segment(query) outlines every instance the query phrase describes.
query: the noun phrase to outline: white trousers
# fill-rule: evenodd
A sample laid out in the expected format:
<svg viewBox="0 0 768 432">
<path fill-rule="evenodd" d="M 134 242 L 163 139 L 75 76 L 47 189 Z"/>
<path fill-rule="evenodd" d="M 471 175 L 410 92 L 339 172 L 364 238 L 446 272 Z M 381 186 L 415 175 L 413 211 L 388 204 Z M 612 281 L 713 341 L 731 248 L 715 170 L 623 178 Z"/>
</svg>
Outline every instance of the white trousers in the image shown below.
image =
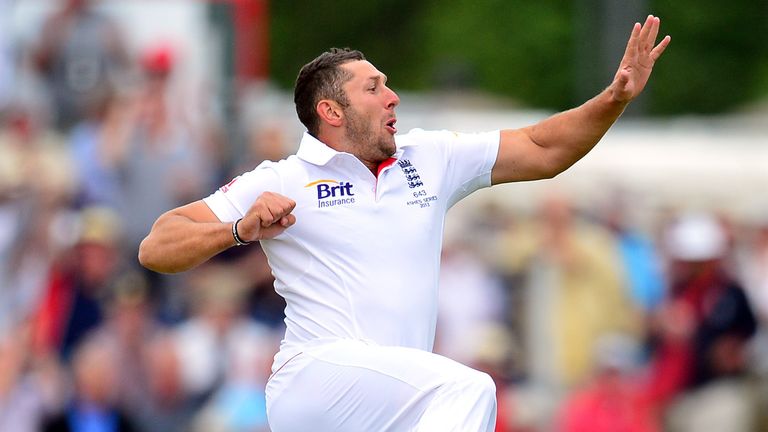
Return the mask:
<svg viewBox="0 0 768 432">
<path fill-rule="evenodd" d="M 409 348 L 379 346 L 351 340 L 341 340 L 310 348 L 290 360 L 270 378 L 266 390 L 268 419 L 272 432 L 323 432 L 328 431 L 371 432 L 387 431 L 398 432 L 414 431 L 425 432 L 493 432 L 496 418 L 495 384 L 488 375 L 436 354 Z"/>
</svg>

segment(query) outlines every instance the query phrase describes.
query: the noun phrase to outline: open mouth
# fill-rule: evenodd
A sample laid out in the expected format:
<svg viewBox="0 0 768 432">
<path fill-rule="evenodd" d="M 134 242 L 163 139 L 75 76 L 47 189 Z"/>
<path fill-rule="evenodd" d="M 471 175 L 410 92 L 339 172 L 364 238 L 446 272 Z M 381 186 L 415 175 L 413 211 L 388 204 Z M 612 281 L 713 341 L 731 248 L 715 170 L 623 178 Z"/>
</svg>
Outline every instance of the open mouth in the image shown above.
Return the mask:
<svg viewBox="0 0 768 432">
<path fill-rule="evenodd" d="M 388 121 L 387 121 L 385 126 L 388 131 L 392 134 L 395 134 L 397 131 L 395 124 L 397 120 L 393 118 Z"/>
</svg>

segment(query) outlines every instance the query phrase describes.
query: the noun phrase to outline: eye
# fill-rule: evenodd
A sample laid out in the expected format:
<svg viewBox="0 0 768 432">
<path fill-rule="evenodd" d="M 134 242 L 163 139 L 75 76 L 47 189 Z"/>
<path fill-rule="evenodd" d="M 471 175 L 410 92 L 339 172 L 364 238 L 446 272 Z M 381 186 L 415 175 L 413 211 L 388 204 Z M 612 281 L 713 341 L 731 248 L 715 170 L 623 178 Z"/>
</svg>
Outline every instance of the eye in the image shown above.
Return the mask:
<svg viewBox="0 0 768 432">
<path fill-rule="evenodd" d="M 376 86 L 372 86 L 374 87 L 371 87 L 367 90 L 370 92 L 375 92 L 377 88 Z"/>
</svg>

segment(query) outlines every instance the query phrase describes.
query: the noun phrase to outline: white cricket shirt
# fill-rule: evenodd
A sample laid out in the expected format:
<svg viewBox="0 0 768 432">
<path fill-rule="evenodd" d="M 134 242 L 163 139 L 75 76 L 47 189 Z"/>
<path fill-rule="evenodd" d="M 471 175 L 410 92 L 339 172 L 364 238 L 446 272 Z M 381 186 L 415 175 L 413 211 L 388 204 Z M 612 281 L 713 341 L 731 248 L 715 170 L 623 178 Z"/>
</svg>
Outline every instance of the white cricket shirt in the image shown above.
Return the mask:
<svg viewBox="0 0 768 432">
<path fill-rule="evenodd" d="M 228 222 L 242 217 L 261 193 L 270 190 L 296 200 L 295 224 L 273 239 L 261 242 L 274 275 L 276 292 L 286 299 L 286 334 L 273 365 L 273 371 L 308 345 L 343 338 L 371 341 L 381 345 L 409 347 L 432 351 L 437 315 L 438 276 L 445 214 L 452 205 L 475 190 L 490 185 L 491 173 L 498 152 L 499 132 L 468 134 L 414 129 L 407 134 L 396 136 L 397 149 L 393 158 L 382 164 L 377 177 L 353 155 L 335 151 L 305 132 L 297 154 L 279 162 L 264 162 L 255 169 L 238 177 L 204 200 L 221 221 Z"/>
</svg>

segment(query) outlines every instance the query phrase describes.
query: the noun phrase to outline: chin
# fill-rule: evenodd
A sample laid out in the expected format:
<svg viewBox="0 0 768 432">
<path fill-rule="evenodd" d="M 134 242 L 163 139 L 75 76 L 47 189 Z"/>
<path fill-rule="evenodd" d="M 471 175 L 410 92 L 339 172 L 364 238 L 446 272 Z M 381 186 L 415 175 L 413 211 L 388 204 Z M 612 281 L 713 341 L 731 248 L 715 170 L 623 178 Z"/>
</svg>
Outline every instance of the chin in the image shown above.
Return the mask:
<svg viewBox="0 0 768 432">
<path fill-rule="evenodd" d="M 395 154 L 396 150 L 396 147 L 393 142 L 392 145 L 387 147 L 384 151 L 385 156 L 386 155 L 385 159 L 387 159 L 391 157 Z"/>
<path fill-rule="evenodd" d="M 397 150 L 396 143 L 395 139 L 393 135 L 391 135 L 386 139 L 385 144 L 385 153 L 389 154 L 388 155 L 388 156 L 392 156 L 396 151 Z"/>
</svg>

